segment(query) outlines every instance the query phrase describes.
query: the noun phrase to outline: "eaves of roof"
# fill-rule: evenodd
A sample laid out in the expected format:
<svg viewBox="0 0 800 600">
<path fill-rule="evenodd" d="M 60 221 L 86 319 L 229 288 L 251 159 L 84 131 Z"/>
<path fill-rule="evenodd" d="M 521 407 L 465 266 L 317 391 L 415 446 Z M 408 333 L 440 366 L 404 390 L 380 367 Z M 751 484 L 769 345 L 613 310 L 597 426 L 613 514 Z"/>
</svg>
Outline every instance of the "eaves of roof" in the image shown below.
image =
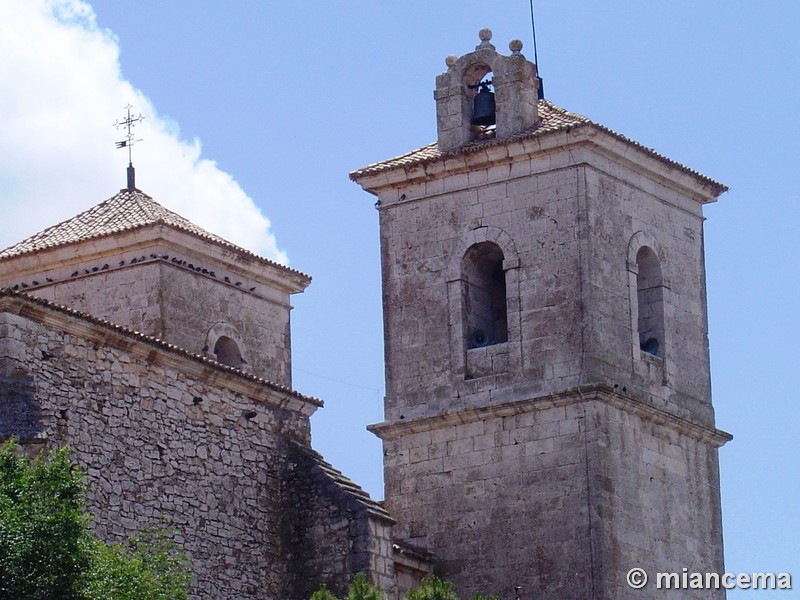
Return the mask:
<svg viewBox="0 0 800 600">
<path fill-rule="evenodd" d="M 444 160 L 455 156 L 476 153 L 497 146 L 519 141 L 541 138 L 551 134 L 570 131 L 580 127 L 587 127 L 607 134 L 619 141 L 670 167 L 678 170 L 696 179 L 702 186 L 718 196 L 727 191 L 728 187 L 629 138 L 576 113 L 571 113 L 547 100 L 539 100 L 539 122 L 533 127 L 506 138 L 491 138 L 478 140 L 459 148 L 442 153 L 435 142 L 399 156 L 363 167 L 350 173 L 350 179 L 355 182 L 370 176 L 397 169 L 406 170 Z"/>
<path fill-rule="evenodd" d="M 323 400 L 304 394 L 287 387 L 215 361 L 159 339 L 97 317 L 33 296 L 6 288 L 0 288 L 0 310 L 26 316 L 26 307 L 40 307 L 45 310 L 76 319 L 88 324 L 102 328 L 132 340 L 137 341 L 166 352 L 206 366 L 248 382 L 263 386 L 286 397 L 317 407 L 323 407 Z"/>
<path fill-rule="evenodd" d="M 319 473 L 357 504 L 367 511 L 368 515 L 393 525 L 395 521 L 380 502 L 373 500 L 363 488 L 348 478 L 344 474 L 329 463 L 317 452 L 313 448 L 292 440 L 295 449 L 307 457 L 314 465 Z"/>
</svg>

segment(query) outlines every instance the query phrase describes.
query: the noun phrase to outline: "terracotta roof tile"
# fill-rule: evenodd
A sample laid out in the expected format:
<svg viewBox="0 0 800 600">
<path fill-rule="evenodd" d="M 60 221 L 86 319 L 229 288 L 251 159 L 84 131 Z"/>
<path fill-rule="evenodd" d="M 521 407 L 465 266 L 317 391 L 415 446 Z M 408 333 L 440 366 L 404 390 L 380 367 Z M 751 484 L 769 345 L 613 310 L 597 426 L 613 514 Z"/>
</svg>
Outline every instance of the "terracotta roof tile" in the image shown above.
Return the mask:
<svg viewBox="0 0 800 600">
<path fill-rule="evenodd" d="M 538 106 L 539 122 L 535 126 L 508 138 L 501 139 L 489 138 L 476 141 L 445 153 L 440 152 L 435 142 L 400 156 L 366 166 L 350 173 L 351 180 L 356 181 L 365 176 L 372 175 L 398 168 L 407 168 L 432 162 L 451 156 L 473 153 L 485 148 L 510 142 L 540 137 L 553 132 L 568 130 L 580 126 L 590 126 L 607 133 L 621 141 L 631 145 L 663 163 L 689 174 L 699 179 L 705 184 L 710 186 L 717 195 L 727 191 L 727 187 L 651 149 L 604 126 L 600 125 L 581 115 L 567 111 L 547 100 L 540 100 Z"/>
<path fill-rule="evenodd" d="M 357 504 L 363 508 L 372 516 L 391 523 L 395 522 L 380 502 L 373 500 L 368 493 L 325 460 L 320 454 L 310 447 L 292 440 L 293 447 L 311 461 L 313 470 L 332 484 Z"/>
<path fill-rule="evenodd" d="M 309 278 L 309 276 L 271 260 L 257 255 L 201 228 L 182 216 L 162 206 L 151 197 L 137 189 L 122 189 L 119 193 L 91 208 L 69 219 L 48 228 L 20 242 L 0 251 L 0 260 L 6 259 L 51 248 L 77 243 L 129 231 L 143 227 L 161 224 L 193 235 L 218 245 L 255 258 L 266 264 Z"/>
</svg>

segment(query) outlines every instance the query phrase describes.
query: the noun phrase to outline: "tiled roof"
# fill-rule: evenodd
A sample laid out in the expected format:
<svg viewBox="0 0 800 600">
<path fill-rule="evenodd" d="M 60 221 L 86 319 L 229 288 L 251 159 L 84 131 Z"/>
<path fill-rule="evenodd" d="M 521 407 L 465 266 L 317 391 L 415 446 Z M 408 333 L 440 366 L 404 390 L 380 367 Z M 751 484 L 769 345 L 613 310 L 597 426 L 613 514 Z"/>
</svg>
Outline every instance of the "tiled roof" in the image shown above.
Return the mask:
<svg viewBox="0 0 800 600">
<path fill-rule="evenodd" d="M 0 252 L 0 260 L 48 249 L 129 231 L 142 227 L 162 224 L 193 235 L 226 248 L 248 255 L 273 266 L 306 277 L 303 273 L 257 255 L 201 228 L 182 216 L 162 206 L 151 197 L 137 189 L 122 189 L 119 193 L 91 208 L 69 219 L 48 228 Z"/>
<path fill-rule="evenodd" d="M 310 461 L 312 471 L 333 485 L 358 505 L 367 511 L 371 516 L 394 523 L 393 519 L 380 502 L 373 500 L 365 490 L 348 478 L 344 474 L 329 463 L 317 452 L 310 447 L 293 440 L 293 447 Z"/>
<path fill-rule="evenodd" d="M 699 179 L 718 195 L 726 191 L 727 187 L 703 175 L 696 171 L 662 155 L 657 152 L 606 127 L 598 124 L 586 117 L 566 110 L 547 100 L 540 100 L 538 107 L 539 122 L 534 126 L 511 137 L 502 139 L 492 138 L 478 140 L 459 148 L 442 153 L 435 142 L 400 156 L 370 165 L 350 173 L 350 177 L 354 182 L 363 177 L 399 168 L 408 168 L 433 162 L 446 157 L 476 152 L 488 147 L 500 145 L 515 141 L 537 138 L 553 132 L 566 131 L 581 126 L 589 126 L 609 134 L 617 139 L 633 146 L 661 162 Z"/>
</svg>

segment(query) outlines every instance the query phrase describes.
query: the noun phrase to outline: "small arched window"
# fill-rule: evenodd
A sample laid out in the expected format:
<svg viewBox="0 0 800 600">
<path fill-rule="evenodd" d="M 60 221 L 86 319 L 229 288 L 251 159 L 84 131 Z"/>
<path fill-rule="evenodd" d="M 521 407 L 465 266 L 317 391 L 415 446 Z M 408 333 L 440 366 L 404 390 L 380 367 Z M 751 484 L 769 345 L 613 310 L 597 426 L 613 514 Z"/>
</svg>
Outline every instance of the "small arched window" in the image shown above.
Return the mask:
<svg viewBox="0 0 800 600">
<path fill-rule="evenodd" d="M 462 260 L 462 305 L 464 314 L 465 332 L 468 349 L 487 346 L 508 341 L 507 300 L 505 274 L 503 267 L 504 254 L 497 244 L 488 241 L 475 244 L 468 249 Z"/>
<path fill-rule="evenodd" d="M 214 347 L 214 353 L 218 362 L 236 368 L 241 368 L 244 362 L 242 358 L 241 353 L 238 346 L 234 340 L 227 336 L 220 336 Z"/>
<path fill-rule="evenodd" d="M 636 257 L 637 269 L 637 298 L 639 343 L 642 351 L 660 357 L 664 357 L 664 297 L 662 272 L 660 262 L 656 254 L 651 248 L 644 246 L 638 250 Z"/>
</svg>

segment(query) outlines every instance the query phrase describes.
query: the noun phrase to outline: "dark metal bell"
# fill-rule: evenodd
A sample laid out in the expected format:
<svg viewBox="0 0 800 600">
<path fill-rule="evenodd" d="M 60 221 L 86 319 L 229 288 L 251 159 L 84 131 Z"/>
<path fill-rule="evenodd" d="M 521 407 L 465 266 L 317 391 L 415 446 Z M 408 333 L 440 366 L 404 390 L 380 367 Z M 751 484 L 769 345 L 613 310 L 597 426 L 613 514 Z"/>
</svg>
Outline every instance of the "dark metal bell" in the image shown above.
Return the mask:
<svg viewBox="0 0 800 600">
<path fill-rule="evenodd" d="M 490 91 L 486 85 L 481 85 L 479 92 L 474 98 L 473 116 L 471 122 L 472 125 L 488 126 L 496 124 L 496 117 L 495 98 L 494 93 Z"/>
</svg>

